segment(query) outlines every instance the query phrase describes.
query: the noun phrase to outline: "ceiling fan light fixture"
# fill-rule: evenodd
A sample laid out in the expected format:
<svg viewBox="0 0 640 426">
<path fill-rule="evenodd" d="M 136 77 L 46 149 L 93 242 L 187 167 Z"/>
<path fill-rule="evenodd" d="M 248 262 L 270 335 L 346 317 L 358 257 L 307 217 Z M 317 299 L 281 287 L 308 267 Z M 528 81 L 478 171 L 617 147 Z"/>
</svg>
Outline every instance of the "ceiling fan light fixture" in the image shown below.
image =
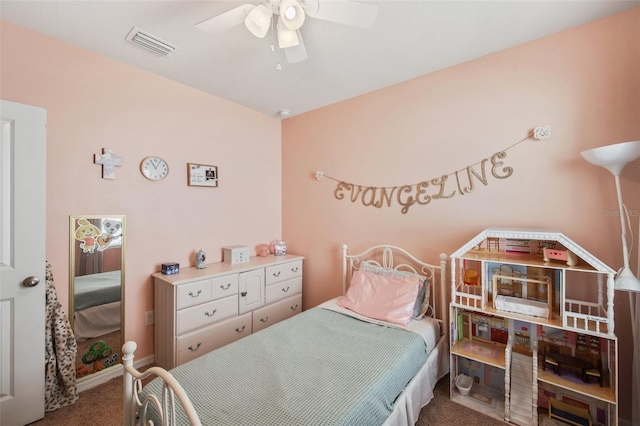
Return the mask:
<svg viewBox="0 0 640 426">
<path fill-rule="evenodd" d="M 284 16 L 287 20 L 291 20 L 295 18 L 296 16 L 296 11 L 295 7 L 289 6 L 284 12 Z"/>
<path fill-rule="evenodd" d="M 283 24 L 290 30 L 296 30 L 300 28 L 303 24 L 306 16 L 304 10 L 300 4 L 295 0 L 282 0 L 279 9 Z"/>
<path fill-rule="evenodd" d="M 259 38 L 264 38 L 270 26 L 272 14 L 272 10 L 263 4 L 260 4 L 251 10 L 247 16 L 245 20 L 245 25 L 253 35 Z"/>
<path fill-rule="evenodd" d="M 282 16 L 280 16 L 278 20 L 277 27 L 278 44 L 281 49 L 284 49 L 297 46 L 299 45 L 299 41 L 297 33 L 295 30 L 290 30 L 284 25 Z"/>
</svg>

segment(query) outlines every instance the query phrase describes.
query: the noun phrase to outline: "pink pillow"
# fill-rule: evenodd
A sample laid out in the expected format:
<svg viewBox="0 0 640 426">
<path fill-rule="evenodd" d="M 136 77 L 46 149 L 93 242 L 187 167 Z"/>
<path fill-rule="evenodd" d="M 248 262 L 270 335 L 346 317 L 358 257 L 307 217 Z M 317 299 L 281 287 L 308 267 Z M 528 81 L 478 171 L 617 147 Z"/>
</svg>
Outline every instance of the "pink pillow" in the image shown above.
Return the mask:
<svg viewBox="0 0 640 426">
<path fill-rule="evenodd" d="M 352 277 L 349 289 L 339 304 L 343 307 L 367 317 L 401 325 L 407 325 L 413 317 L 413 311 L 420 285 L 420 280 L 416 277 L 381 276 L 371 272 L 355 271 Z"/>
</svg>

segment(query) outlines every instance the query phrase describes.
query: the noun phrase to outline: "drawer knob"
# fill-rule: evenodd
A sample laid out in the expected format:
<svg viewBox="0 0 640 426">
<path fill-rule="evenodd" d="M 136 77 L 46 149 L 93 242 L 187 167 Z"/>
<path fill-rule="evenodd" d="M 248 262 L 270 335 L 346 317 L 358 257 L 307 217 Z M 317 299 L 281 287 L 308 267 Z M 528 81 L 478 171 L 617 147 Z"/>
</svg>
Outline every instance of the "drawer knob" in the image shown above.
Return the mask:
<svg viewBox="0 0 640 426">
<path fill-rule="evenodd" d="M 205 312 L 205 315 L 211 317 L 217 312 L 217 309 L 214 309 L 211 313 L 207 312 Z"/>
<path fill-rule="evenodd" d="M 293 268 L 291 268 L 291 271 L 295 273 L 296 272 L 297 272 L 299 268 L 297 267 Z"/>
<path fill-rule="evenodd" d="M 298 307 L 297 303 L 295 306 L 291 306 L 291 308 L 290 306 L 291 310 L 296 311 Z"/>
<path fill-rule="evenodd" d="M 236 328 L 235 331 L 239 333 L 243 332 L 245 329 L 247 327 L 243 325 L 241 328 Z"/>
<path fill-rule="evenodd" d="M 190 346 L 187 348 L 191 351 L 195 351 L 198 350 L 201 345 L 201 343 L 200 341 L 194 349 L 192 346 Z"/>
<path fill-rule="evenodd" d="M 192 297 L 197 297 L 201 294 L 202 290 L 198 290 L 196 294 L 194 296 L 193 292 L 189 292 L 188 294 Z"/>
<path fill-rule="evenodd" d="M 232 283 L 228 283 L 225 287 L 225 285 L 220 285 L 220 288 L 224 290 L 226 290 L 230 288 L 231 284 Z"/>
<path fill-rule="evenodd" d="M 274 272 L 272 275 L 275 277 L 279 277 L 281 272 L 279 270 L 278 272 Z"/>
<path fill-rule="evenodd" d="M 247 294 L 246 290 L 245 292 L 242 292 L 240 293 L 242 297 L 245 297 Z"/>
<path fill-rule="evenodd" d="M 288 285 L 286 288 L 282 288 L 282 291 L 286 293 L 287 292 L 288 292 L 290 288 Z"/>
<path fill-rule="evenodd" d="M 268 316 L 266 318 L 262 318 L 259 320 L 263 323 L 266 323 L 268 320 Z"/>
</svg>

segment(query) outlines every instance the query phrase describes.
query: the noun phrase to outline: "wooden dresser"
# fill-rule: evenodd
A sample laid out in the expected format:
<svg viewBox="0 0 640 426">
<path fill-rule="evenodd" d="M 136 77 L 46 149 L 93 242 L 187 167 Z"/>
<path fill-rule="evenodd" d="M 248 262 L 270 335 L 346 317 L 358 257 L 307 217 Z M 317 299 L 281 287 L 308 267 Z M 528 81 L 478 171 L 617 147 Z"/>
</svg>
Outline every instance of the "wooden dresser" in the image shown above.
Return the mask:
<svg viewBox="0 0 640 426">
<path fill-rule="evenodd" d="M 159 272 L 152 275 L 154 284 L 155 300 L 155 364 L 166 369 L 173 368 L 188 361 L 301 312 L 302 308 L 302 275 L 303 257 L 289 254 L 283 256 L 253 257 L 249 262 L 238 264 L 219 263 L 209 264 L 204 269 L 182 268 L 179 274 L 165 275 Z"/>
</svg>

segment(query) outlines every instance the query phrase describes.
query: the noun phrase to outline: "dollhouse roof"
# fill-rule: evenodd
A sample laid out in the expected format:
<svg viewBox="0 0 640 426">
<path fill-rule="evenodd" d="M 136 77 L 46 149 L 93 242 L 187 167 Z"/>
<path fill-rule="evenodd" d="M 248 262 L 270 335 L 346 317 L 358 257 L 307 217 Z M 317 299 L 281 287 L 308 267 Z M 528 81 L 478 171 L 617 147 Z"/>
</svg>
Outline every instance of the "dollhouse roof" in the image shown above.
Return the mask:
<svg viewBox="0 0 640 426">
<path fill-rule="evenodd" d="M 460 257 L 488 238 L 499 238 L 525 240 L 536 240 L 553 241 L 559 243 L 574 254 L 599 272 L 610 273 L 617 273 L 614 270 L 562 233 L 557 231 L 548 230 L 526 229 L 488 228 L 480 233 L 451 255 L 451 257 Z"/>
</svg>

